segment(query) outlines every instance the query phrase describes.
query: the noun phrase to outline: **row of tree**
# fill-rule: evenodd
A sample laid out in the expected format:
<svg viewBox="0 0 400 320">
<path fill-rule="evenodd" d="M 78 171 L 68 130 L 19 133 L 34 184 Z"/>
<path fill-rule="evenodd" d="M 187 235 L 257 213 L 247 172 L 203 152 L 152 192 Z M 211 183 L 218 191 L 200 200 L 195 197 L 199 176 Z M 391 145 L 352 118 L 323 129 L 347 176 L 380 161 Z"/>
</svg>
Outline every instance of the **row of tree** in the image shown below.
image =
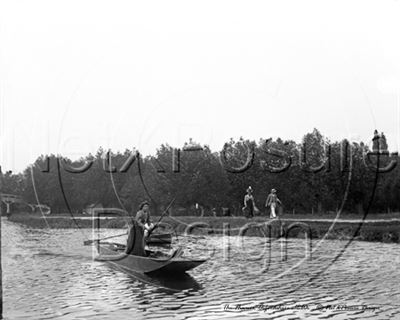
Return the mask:
<svg viewBox="0 0 400 320">
<path fill-rule="evenodd" d="M 212 152 L 208 146 L 201 146 L 191 140 L 179 149 L 163 144 L 154 156 L 142 156 L 135 150 L 113 153 L 100 148 L 95 155 L 91 154 L 77 161 L 52 155 L 40 157 L 20 174 L 3 173 L 2 192 L 21 195 L 27 203 L 42 203 L 50 206 L 53 212 L 80 212 L 89 205 L 100 204 L 105 207 L 116 207 L 134 211 L 143 199 L 150 200 L 157 211 L 174 199 L 174 214 L 190 215 L 215 211 L 220 215 L 223 208 L 229 208 L 232 214 L 241 215 L 244 194 L 248 186 L 252 186 L 257 206 L 261 209 L 271 188 L 276 188 L 285 212 L 295 213 L 330 212 L 343 208 L 345 212 L 361 212 L 371 205 L 371 211 L 382 212 L 400 210 L 400 188 L 399 169 L 395 162 L 400 160 L 397 154 L 370 152 L 368 144 L 343 142 L 331 142 L 316 129 L 303 137 L 302 143 L 270 139 L 257 142 L 242 139 L 228 141 L 221 152 Z"/>
</svg>

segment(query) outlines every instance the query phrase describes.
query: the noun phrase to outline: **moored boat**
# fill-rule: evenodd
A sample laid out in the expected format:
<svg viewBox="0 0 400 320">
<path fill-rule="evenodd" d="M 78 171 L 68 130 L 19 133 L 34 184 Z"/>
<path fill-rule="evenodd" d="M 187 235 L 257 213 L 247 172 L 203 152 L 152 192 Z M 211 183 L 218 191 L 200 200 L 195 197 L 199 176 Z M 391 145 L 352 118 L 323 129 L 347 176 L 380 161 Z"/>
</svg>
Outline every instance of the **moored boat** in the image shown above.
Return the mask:
<svg viewBox="0 0 400 320">
<path fill-rule="evenodd" d="M 172 242 L 172 234 L 170 233 L 152 233 L 149 238 L 146 242 L 149 245 L 170 245 Z"/>
</svg>

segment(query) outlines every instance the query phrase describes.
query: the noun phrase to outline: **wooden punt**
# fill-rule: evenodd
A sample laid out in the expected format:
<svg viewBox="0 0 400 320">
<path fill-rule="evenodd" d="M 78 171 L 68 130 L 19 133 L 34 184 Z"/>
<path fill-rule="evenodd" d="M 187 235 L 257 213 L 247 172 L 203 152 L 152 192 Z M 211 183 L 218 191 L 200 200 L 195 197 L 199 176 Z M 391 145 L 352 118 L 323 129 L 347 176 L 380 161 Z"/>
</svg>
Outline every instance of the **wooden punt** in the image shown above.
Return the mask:
<svg viewBox="0 0 400 320">
<path fill-rule="evenodd" d="M 117 243 L 99 243 L 99 254 L 94 260 L 108 262 L 120 266 L 123 270 L 148 274 L 153 273 L 166 273 L 175 274 L 184 273 L 204 263 L 207 259 L 199 259 L 195 260 L 182 257 L 183 252 L 182 248 L 175 250 L 172 255 L 169 256 L 160 252 L 155 252 L 146 250 L 146 256 L 140 256 L 124 253 L 125 246 Z"/>
</svg>

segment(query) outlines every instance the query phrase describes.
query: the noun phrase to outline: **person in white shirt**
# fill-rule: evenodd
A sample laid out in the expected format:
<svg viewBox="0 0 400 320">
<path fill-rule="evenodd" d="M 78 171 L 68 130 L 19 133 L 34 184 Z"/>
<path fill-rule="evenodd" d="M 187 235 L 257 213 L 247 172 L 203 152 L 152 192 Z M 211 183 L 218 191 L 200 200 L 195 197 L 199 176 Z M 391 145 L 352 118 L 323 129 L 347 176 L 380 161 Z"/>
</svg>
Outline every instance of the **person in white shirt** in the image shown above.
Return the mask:
<svg viewBox="0 0 400 320">
<path fill-rule="evenodd" d="M 281 201 L 279 199 L 276 194 L 276 190 L 274 189 L 272 189 L 270 194 L 268 196 L 265 205 L 265 207 L 270 207 L 270 218 L 276 218 L 276 207 L 278 204 L 281 205 Z"/>
<path fill-rule="evenodd" d="M 154 226 L 151 222 L 150 215 L 150 207 L 148 202 L 146 201 L 145 201 L 140 204 L 139 209 L 139 210 L 136 215 L 136 220 L 139 226 L 143 228 L 144 234 L 145 241 L 151 231 L 153 230 Z"/>
</svg>

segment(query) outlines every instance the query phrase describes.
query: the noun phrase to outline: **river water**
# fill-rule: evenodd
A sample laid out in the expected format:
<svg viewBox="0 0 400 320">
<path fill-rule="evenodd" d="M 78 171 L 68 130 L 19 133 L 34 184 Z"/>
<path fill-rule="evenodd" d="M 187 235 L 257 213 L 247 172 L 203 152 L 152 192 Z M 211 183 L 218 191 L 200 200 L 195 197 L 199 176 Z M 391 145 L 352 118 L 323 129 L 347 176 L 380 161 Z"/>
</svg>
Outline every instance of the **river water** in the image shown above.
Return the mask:
<svg viewBox="0 0 400 320">
<path fill-rule="evenodd" d="M 90 246 L 83 246 L 83 241 L 93 237 L 90 229 L 30 229 L 2 219 L 2 246 L 4 319 L 224 319 L 400 319 L 400 245 L 367 242 L 325 241 L 316 240 L 312 242 L 312 256 L 310 249 L 302 239 L 289 239 L 287 256 L 280 241 L 269 241 L 261 237 L 230 237 L 214 236 L 174 238 L 174 244 L 184 245 L 188 257 L 209 257 L 208 262 L 189 272 L 187 276 L 174 279 L 128 274 L 102 262 L 93 261 L 94 249 Z M 102 235 L 119 234 L 121 230 L 102 230 Z"/>
</svg>

